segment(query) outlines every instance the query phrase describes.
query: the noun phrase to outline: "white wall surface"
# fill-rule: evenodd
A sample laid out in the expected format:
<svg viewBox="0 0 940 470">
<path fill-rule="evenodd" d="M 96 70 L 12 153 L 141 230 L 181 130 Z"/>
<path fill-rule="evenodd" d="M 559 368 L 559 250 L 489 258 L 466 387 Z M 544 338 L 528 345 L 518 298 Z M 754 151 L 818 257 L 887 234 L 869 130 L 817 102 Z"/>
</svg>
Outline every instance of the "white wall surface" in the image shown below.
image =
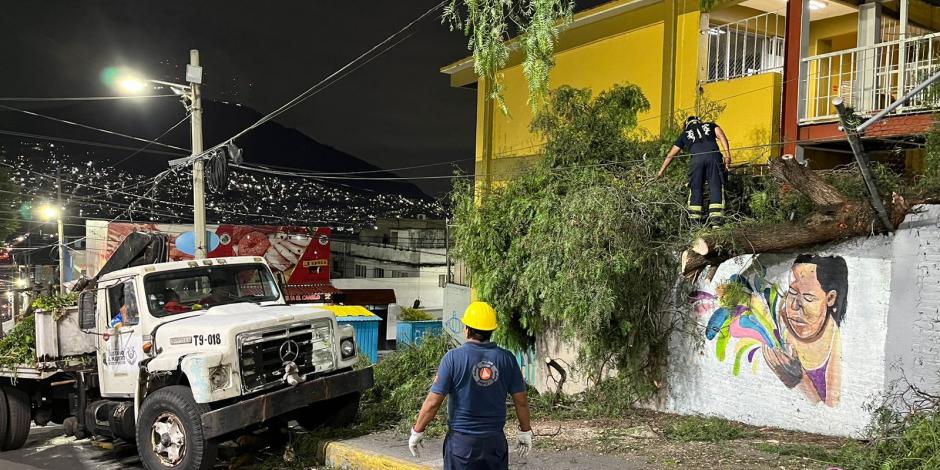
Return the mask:
<svg viewBox="0 0 940 470">
<path fill-rule="evenodd" d="M 667 387 L 659 408 L 680 413 L 712 415 L 756 425 L 771 426 L 830 435 L 860 436 L 872 418 L 867 406 L 880 398 L 903 371 L 908 378 L 929 390 L 938 390 L 940 366 L 940 208 L 933 206 L 910 216 L 894 235 L 860 238 L 831 246 L 789 254 L 768 254 L 739 257 L 722 263 L 712 281 L 700 281 L 698 290 L 715 294 L 718 286 L 736 274 L 751 275 L 764 271 L 766 279 L 779 285 L 781 294 L 786 297 L 794 259 L 802 253 L 843 257 L 848 269 L 845 315 L 839 327 L 840 346 L 833 349 L 841 353 L 841 383 L 831 392 L 840 394 L 837 403 L 827 403 L 815 400 L 800 387 L 788 388 L 771 369 L 762 349 L 758 349 L 749 362 L 745 353 L 738 375 L 733 374 L 736 344 L 743 339 L 731 337 L 723 362 L 716 355 L 717 339 L 706 340 L 705 329 L 714 308 L 697 313 L 684 310 L 684 320 L 691 322 L 688 333 L 675 333 L 671 341 Z M 778 320 L 780 332 L 787 328 Z"/>
</svg>

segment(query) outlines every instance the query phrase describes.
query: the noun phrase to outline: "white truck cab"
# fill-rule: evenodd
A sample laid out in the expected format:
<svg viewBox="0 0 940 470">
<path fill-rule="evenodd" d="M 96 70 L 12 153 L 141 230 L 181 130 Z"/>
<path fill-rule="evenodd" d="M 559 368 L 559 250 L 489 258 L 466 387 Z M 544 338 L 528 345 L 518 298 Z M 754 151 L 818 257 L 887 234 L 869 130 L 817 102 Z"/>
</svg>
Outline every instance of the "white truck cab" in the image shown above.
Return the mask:
<svg viewBox="0 0 940 470">
<path fill-rule="evenodd" d="M 0 395 L 21 397 L 20 391 L 35 397 L 34 409 L 62 397 L 61 376 L 75 377 L 71 393 L 66 394 L 75 435 L 88 433 L 137 442 L 142 461 L 148 469 L 173 468 L 211 468 L 215 462 L 215 444 L 240 431 L 277 420 L 295 419 L 309 429 L 323 424 L 340 425 L 354 420 L 361 392 L 373 384 L 372 368 L 354 369 L 357 359 L 353 327 L 339 325 L 331 312 L 311 306 L 287 305 L 267 264 L 261 257 L 231 257 L 150 264 L 112 271 L 100 277 L 80 294 L 77 326 L 86 334 L 97 336 L 94 365 L 81 369 L 46 370 L 0 388 Z"/>
</svg>

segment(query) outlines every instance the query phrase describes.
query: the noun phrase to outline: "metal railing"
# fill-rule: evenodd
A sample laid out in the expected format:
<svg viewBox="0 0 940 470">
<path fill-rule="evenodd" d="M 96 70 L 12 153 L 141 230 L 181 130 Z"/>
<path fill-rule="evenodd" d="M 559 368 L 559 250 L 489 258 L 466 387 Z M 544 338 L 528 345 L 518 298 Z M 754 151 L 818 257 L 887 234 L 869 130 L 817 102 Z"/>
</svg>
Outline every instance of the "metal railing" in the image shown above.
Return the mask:
<svg viewBox="0 0 940 470">
<path fill-rule="evenodd" d="M 776 12 L 771 12 L 748 18 L 735 22 L 711 27 L 700 32 L 707 42 L 708 64 L 706 82 L 726 80 L 774 71 L 782 72 L 785 40 L 785 18 Z"/>
<path fill-rule="evenodd" d="M 841 97 L 849 108 L 862 115 L 872 114 L 884 108 L 922 82 L 940 67 L 940 32 L 909 39 L 890 41 L 873 45 L 813 56 L 802 59 L 804 77 L 801 84 L 802 104 L 800 111 L 800 123 L 838 120 L 838 115 L 831 103 L 834 98 Z M 896 114 L 915 112 L 937 107 L 940 103 L 940 96 L 927 90 L 891 113 Z"/>
</svg>

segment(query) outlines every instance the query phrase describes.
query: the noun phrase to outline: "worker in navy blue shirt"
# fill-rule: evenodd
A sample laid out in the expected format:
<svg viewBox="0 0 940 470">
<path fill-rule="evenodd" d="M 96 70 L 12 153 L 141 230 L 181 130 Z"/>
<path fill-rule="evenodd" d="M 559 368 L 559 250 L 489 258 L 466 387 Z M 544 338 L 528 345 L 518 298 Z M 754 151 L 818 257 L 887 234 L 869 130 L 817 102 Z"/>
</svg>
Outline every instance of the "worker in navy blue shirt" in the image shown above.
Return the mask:
<svg viewBox="0 0 940 470">
<path fill-rule="evenodd" d="M 657 176 L 662 177 L 675 156 L 685 148 L 691 155 L 688 173 L 688 184 L 690 191 L 688 206 L 689 220 L 694 223 L 703 223 L 708 216 L 707 222 L 713 226 L 721 225 L 724 217 L 724 187 L 731 161 L 729 143 L 722 129 L 713 122 L 703 122 L 693 115 L 686 119 L 685 127 L 667 156 Z M 704 186 L 707 181 L 709 189 L 709 203 L 707 213 L 703 209 L 703 199 Z M 724 157 L 719 149 L 719 142 L 724 150 Z"/>
<path fill-rule="evenodd" d="M 504 430 L 506 418 L 506 396 L 511 394 L 520 426 L 517 435 L 519 456 L 524 456 L 532 446 L 532 435 L 525 381 L 514 355 L 490 342 L 491 335 L 497 326 L 495 310 L 486 302 L 472 302 L 462 317 L 467 341 L 462 347 L 449 351 L 443 358 L 431 389 L 420 411 L 409 440 L 409 448 L 414 456 L 418 458 L 418 448 L 426 428 L 436 415 L 445 397 L 449 397 L 449 430 L 444 442 L 444 470 L 503 470 L 508 469 L 508 446 Z"/>
</svg>

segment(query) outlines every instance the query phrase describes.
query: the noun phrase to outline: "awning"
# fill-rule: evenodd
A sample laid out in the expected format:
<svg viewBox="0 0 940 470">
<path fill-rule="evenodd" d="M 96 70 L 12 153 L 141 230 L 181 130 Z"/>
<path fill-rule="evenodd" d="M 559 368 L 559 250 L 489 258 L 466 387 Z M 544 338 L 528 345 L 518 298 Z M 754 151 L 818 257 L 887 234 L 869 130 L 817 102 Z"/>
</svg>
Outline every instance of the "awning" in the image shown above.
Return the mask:
<svg viewBox="0 0 940 470">
<path fill-rule="evenodd" d="M 332 301 L 334 295 L 340 291 L 328 283 L 323 283 L 319 284 L 297 285 L 286 285 L 284 294 L 286 301 L 290 303 L 319 302 L 327 302 Z"/>
<path fill-rule="evenodd" d="M 370 317 L 379 318 L 378 316 L 361 306 L 355 305 L 346 305 L 342 306 L 336 305 L 327 305 L 329 306 L 316 307 L 327 310 L 333 313 L 338 317 Z"/>
<path fill-rule="evenodd" d="M 396 303 L 395 291 L 392 289 L 342 289 L 341 293 L 342 297 L 342 303 L 349 305 L 386 305 Z"/>
</svg>

